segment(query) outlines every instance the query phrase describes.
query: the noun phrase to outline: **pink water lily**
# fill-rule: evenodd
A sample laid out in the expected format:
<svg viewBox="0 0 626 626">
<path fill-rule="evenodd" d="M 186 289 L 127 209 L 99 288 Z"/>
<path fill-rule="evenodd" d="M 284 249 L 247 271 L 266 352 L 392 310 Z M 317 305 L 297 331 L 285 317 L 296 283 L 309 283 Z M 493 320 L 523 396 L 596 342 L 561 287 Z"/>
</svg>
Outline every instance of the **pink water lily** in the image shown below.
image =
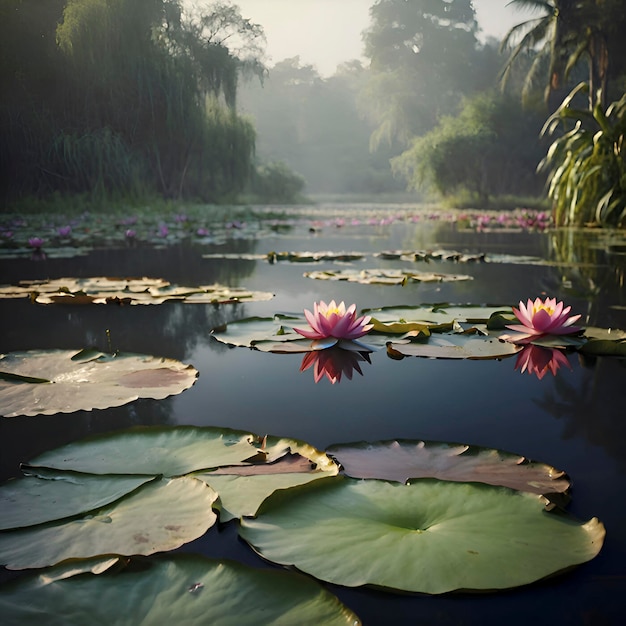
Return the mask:
<svg viewBox="0 0 626 626">
<path fill-rule="evenodd" d="M 516 360 L 515 369 L 523 373 L 526 371 L 531 375 L 535 375 L 540 380 L 544 377 L 547 372 L 551 372 L 554 377 L 561 366 L 567 366 L 571 371 L 571 366 L 567 357 L 563 351 L 557 349 L 538 346 L 530 344 L 524 347 L 518 355 Z"/>
<path fill-rule="evenodd" d="M 533 302 L 530 298 L 525 305 L 521 300 L 518 309 L 513 306 L 513 312 L 521 323 L 520 325 L 507 325 L 506 327 L 522 334 L 512 339 L 517 342 L 530 341 L 544 335 L 562 335 L 576 333 L 582 329 L 573 325 L 582 315 L 568 316 L 571 310 L 570 306 L 565 307 L 562 301 L 557 302 L 556 298 L 547 298 L 543 301 L 538 297 Z"/>
<path fill-rule="evenodd" d="M 313 313 L 305 309 L 304 314 L 311 328 L 306 329 L 294 328 L 294 331 L 307 338 L 315 340 L 334 338 L 338 340 L 352 340 L 360 338 L 369 332 L 374 326 L 369 324 L 370 316 L 357 317 L 355 303 L 346 308 L 343 301 L 337 305 L 333 299 L 328 305 L 323 301 L 315 303 Z"/>
</svg>

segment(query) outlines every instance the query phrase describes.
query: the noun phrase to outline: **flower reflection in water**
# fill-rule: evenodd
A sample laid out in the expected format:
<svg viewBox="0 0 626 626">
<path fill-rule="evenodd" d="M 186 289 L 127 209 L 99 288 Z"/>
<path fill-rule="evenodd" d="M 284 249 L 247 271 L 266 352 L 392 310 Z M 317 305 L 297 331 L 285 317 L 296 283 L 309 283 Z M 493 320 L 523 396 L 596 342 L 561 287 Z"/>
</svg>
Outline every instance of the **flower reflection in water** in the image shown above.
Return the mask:
<svg viewBox="0 0 626 626">
<path fill-rule="evenodd" d="M 571 370 L 571 366 L 565 353 L 559 349 L 528 344 L 523 349 L 518 355 L 515 364 L 515 369 L 523 373 L 526 371 L 530 374 L 534 374 L 537 378 L 541 380 L 549 370 L 554 377 L 561 366 L 566 366 Z"/>
<path fill-rule="evenodd" d="M 327 349 L 307 352 L 304 357 L 300 369 L 301 373 L 313 366 L 314 379 L 317 384 L 325 375 L 332 384 L 340 382 L 343 375 L 350 380 L 352 379 L 353 371 L 357 371 L 362 377 L 361 363 L 371 363 L 369 353 L 364 351 L 359 351 L 347 350 L 336 347 L 332 347 Z"/>
</svg>

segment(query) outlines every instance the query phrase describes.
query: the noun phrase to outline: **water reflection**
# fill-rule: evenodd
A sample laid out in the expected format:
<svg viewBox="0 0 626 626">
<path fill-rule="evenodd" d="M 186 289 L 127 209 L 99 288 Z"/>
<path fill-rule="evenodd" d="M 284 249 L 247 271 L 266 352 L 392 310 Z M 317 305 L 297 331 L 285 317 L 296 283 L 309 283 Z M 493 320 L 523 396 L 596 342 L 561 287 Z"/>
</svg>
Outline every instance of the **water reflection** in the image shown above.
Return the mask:
<svg viewBox="0 0 626 626">
<path fill-rule="evenodd" d="M 371 364 L 370 356 L 368 352 L 357 352 L 336 347 L 332 347 L 322 350 L 307 352 L 303 358 L 300 369 L 302 373 L 313 366 L 314 379 L 316 384 L 325 377 L 333 384 L 341 382 L 342 374 L 351 381 L 354 371 L 363 376 L 361 367 L 361 363 L 366 363 Z"/>
<path fill-rule="evenodd" d="M 526 372 L 530 375 L 535 375 L 540 381 L 550 371 L 554 377 L 562 366 L 572 369 L 567 356 L 565 352 L 556 348 L 544 347 L 531 344 L 527 344 L 517 356 L 514 370 L 518 370 L 522 373 Z"/>
<path fill-rule="evenodd" d="M 546 388 L 543 399 L 534 401 L 538 406 L 557 419 L 564 422 L 563 440 L 582 438 L 595 446 L 601 446 L 626 472 L 626 458 L 623 453 L 626 442 L 626 423 L 623 418 L 624 407 L 626 403 L 626 389 L 624 385 L 626 370 L 626 362 L 621 359 L 604 358 L 580 359 L 582 377 L 572 383 L 562 376 L 556 378 L 553 387 Z"/>
</svg>

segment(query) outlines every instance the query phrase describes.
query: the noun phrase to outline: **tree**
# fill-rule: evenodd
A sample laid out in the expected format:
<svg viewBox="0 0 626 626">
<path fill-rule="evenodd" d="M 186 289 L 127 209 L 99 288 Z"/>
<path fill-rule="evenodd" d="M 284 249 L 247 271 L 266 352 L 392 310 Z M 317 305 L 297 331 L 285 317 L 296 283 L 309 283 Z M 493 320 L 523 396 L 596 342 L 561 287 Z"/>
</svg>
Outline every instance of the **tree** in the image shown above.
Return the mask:
<svg viewBox="0 0 626 626">
<path fill-rule="evenodd" d="M 261 27 L 243 18 L 236 7 L 222 2 L 188 14 L 179 0 L 51 0 L 43 11 L 38 0 L 6 0 L 1 29 L 2 58 L 16 63 L 15 71 L 0 61 L 3 92 L 11 94 L 0 106 L 0 162 L 12 175 L 6 176 L 7 191 L 13 194 L 88 193 L 95 197 L 155 193 L 170 197 L 216 200 L 243 190 L 251 174 L 255 136 L 253 126 L 235 111 L 237 84 L 242 75 L 263 73 L 262 56 L 263 33 Z"/>
<path fill-rule="evenodd" d="M 431 188 L 443 196 L 467 192 L 484 206 L 492 196 L 505 194 L 540 195 L 543 181 L 536 175 L 536 163 L 541 157 L 542 150 L 538 142 L 529 142 L 528 137 L 537 137 L 541 126 L 541 119 L 538 113 L 524 110 L 516 98 L 488 92 L 465 99 L 459 115 L 443 117 L 435 128 L 423 136 L 415 139 L 412 147 L 391 161 L 394 173 L 404 176 L 412 188 Z"/>
<path fill-rule="evenodd" d="M 356 105 L 356 95 L 367 78 L 367 71 L 359 61 L 351 61 L 339 67 L 333 76 L 323 79 L 313 66 L 301 63 L 299 57 L 281 60 L 272 68 L 262 86 L 251 82 L 241 90 L 240 107 L 254 119 L 258 134 L 257 145 L 257 157 L 261 162 L 284 161 L 307 180 L 307 193 L 372 193 L 401 190 L 401 185 L 393 179 L 388 160 L 391 155 L 383 151 L 371 154 L 368 149 L 372 125 L 360 115 Z"/>
<path fill-rule="evenodd" d="M 433 127 L 440 116 L 453 113 L 461 95 L 471 92 L 475 84 L 475 53 L 478 47 L 476 35 L 478 28 L 471 0 L 377 0 L 370 10 L 371 26 L 364 32 L 365 54 L 370 60 L 371 75 L 360 103 L 377 126 L 372 136 L 372 149 L 384 143 L 406 146 L 414 136 L 423 134 Z"/>
<path fill-rule="evenodd" d="M 547 65 L 546 100 L 550 99 L 553 94 L 559 94 L 573 69 L 582 61 L 586 59 L 589 86 L 589 111 L 598 103 L 605 107 L 609 79 L 623 72 L 624 43 L 623 26 L 626 16 L 626 7 L 621 0 L 511 0 L 510 5 L 535 10 L 541 14 L 537 17 L 514 26 L 502 40 L 502 49 L 511 51 L 502 76 L 505 82 L 514 63 L 524 51 L 539 50 L 527 77 L 527 89 Z M 610 61 L 614 63 L 615 68 L 610 72 Z"/>
</svg>

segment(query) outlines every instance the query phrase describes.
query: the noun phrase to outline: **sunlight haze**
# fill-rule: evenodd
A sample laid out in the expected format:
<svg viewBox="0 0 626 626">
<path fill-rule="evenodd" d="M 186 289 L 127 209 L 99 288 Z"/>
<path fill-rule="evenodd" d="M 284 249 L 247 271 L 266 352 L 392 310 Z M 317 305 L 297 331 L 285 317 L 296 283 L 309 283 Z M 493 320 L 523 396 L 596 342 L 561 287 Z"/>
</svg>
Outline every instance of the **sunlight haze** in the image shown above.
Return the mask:
<svg viewBox="0 0 626 626">
<path fill-rule="evenodd" d="M 369 9 L 375 0 L 240 0 L 236 3 L 241 9 L 242 15 L 263 26 L 267 39 L 267 62 L 270 67 L 280 60 L 300 55 L 301 63 L 314 65 L 323 76 L 332 75 L 338 65 L 345 61 L 362 57 L 361 33 L 369 24 Z M 525 20 L 529 15 L 507 6 L 508 0 L 473 0 L 483 37 L 490 36 L 501 38 L 512 26 Z"/>
</svg>

